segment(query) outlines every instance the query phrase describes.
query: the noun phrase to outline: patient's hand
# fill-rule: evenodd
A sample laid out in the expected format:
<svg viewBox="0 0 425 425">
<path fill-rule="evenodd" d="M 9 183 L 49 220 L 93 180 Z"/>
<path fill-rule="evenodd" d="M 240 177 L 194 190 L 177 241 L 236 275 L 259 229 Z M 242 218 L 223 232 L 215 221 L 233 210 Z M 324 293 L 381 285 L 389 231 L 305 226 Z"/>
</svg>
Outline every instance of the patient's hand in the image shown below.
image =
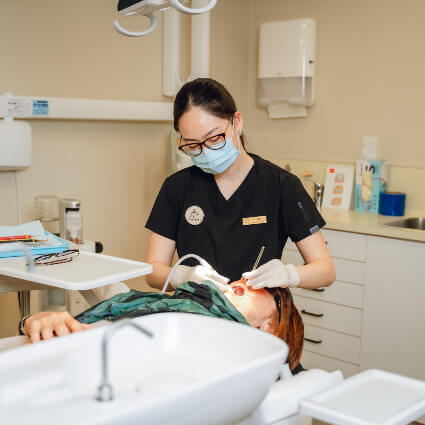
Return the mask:
<svg viewBox="0 0 425 425">
<path fill-rule="evenodd" d="M 46 312 L 40 312 L 30 316 L 25 321 L 23 330 L 29 338 L 29 342 L 33 343 L 41 340 L 45 340 L 92 328 L 93 325 L 83 324 L 74 319 L 69 312 L 53 312 L 50 311 Z"/>
</svg>

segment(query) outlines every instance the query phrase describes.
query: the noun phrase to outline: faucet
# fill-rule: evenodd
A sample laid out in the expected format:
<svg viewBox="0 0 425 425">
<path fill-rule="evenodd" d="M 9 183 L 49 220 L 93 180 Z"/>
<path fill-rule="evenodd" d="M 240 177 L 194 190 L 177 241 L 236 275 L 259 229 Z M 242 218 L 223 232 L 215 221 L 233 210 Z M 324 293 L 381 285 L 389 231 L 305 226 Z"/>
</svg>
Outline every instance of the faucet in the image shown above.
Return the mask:
<svg viewBox="0 0 425 425">
<path fill-rule="evenodd" d="M 128 319 L 127 320 L 123 320 L 118 323 L 113 325 L 106 330 L 103 335 L 102 340 L 102 378 L 100 386 L 98 388 L 98 392 L 96 400 L 102 402 L 112 401 L 114 398 L 112 386 L 110 385 L 108 377 L 108 345 L 112 337 L 116 332 L 124 327 L 129 326 L 134 328 L 142 333 L 147 336 L 153 338 L 153 334 L 141 326 Z"/>
<path fill-rule="evenodd" d="M 309 170 L 305 170 L 307 171 L 302 172 L 300 176 L 303 179 L 305 179 L 304 182 L 308 181 L 313 183 L 314 190 L 313 197 L 314 202 L 317 209 L 320 210 L 324 192 L 324 185 L 316 181 L 311 178 L 313 176 L 313 172 Z"/>
<path fill-rule="evenodd" d="M 320 210 L 321 205 L 323 197 L 324 187 L 321 183 L 311 180 L 313 182 L 314 186 L 314 201 L 316 208 Z"/>
</svg>

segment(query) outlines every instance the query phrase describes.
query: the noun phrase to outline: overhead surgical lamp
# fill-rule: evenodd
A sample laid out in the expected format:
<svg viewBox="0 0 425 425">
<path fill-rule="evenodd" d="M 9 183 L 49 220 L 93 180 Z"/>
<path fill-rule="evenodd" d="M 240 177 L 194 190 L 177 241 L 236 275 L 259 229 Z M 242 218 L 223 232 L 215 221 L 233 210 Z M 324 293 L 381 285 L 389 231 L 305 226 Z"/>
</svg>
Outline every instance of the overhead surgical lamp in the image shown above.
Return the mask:
<svg viewBox="0 0 425 425">
<path fill-rule="evenodd" d="M 195 9 L 185 6 L 181 3 L 185 3 L 189 0 L 119 0 L 117 7 L 118 13 L 125 16 L 139 14 L 146 16 L 150 19 L 150 25 L 146 30 L 138 32 L 132 32 L 127 30 L 122 27 L 116 19 L 113 23 L 114 27 L 119 33 L 127 36 L 136 37 L 142 36 L 147 34 L 154 30 L 157 24 L 157 20 L 154 14 L 154 11 L 158 10 L 160 11 L 172 7 L 180 12 L 188 14 L 202 14 L 210 11 L 216 4 L 217 0 L 210 0 L 207 6 Z"/>
</svg>

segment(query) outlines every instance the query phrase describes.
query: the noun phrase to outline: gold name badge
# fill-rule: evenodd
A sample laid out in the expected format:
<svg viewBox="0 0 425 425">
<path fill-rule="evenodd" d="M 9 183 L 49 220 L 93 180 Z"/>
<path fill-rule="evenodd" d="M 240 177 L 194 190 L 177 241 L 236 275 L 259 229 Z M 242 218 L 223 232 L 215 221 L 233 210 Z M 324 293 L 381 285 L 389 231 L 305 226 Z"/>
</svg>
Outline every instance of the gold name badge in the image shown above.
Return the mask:
<svg viewBox="0 0 425 425">
<path fill-rule="evenodd" d="M 247 225 L 260 224 L 267 223 L 267 217 L 265 216 L 259 216 L 255 217 L 246 217 L 242 218 L 242 223 L 245 227 Z"/>
</svg>

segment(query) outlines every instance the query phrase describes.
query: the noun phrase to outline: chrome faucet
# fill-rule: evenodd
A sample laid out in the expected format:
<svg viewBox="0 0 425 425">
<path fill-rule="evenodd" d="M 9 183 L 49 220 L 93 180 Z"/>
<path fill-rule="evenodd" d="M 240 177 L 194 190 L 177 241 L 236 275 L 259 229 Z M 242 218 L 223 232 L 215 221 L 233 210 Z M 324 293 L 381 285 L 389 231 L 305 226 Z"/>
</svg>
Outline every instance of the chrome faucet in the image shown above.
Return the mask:
<svg viewBox="0 0 425 425">
<path fill-rule="evenodd" d="M 123 320 L 118 323 L 111 326 L 104 332 L 102 339 L 102 380 L 100 385 L 98 388 L 98 392 L 96 400 L 103 402 L 112 401 L 114 398 L 113 389 L 109 382 L 108 375 L 108 345 L 113 335 L 119 330 L 127 326 L 131 326 L 145 335 L 152 338 L 153 334 L 141 326 L 128 319 L 127 320 Z"/>
<path fill-rule="evenodd" d="M 324 187 L 325 186 L 318 182 L 312 180 L 312 181 L 314 185 L 314 202 L 316 206 L 317 209 L 320 209 L 323 197 Z"/>
</svg>

